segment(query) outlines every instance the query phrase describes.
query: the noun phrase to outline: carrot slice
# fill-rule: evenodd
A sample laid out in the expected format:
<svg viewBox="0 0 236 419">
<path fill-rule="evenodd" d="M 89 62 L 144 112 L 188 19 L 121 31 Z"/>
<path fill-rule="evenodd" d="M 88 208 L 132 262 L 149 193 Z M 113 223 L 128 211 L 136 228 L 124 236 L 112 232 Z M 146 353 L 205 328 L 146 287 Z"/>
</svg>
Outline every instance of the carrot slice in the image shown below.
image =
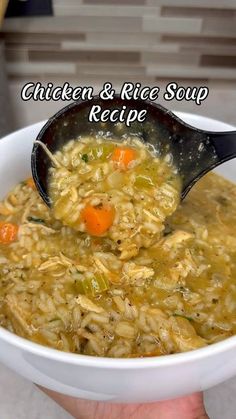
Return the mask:
<svg viewBox="0 0 236 419">
<path fill-rule="evenodd" d="M 116 147 L 114 151 L 113 152 L 112 157 L 111 157 L 114 162 L 119 163 L 117 164 L 124 168 L 127 168 L 130 162 L 136 159 L 136 153 L 134 149 L 125 147 Z"/>
<path fill-rule="evenodd" d="M 33 178 L 28 178 L 26 181 L 26 185 L 30 187 L 32 189 L 36 189 L 36 186 L 34 181 Z"/>
<path fill-rule="evenodd" d="M 19 228 L 19 226 L 15 224 L 0 221 L 0 243 L 3 244 L 8 244 L 16 240 L 17 235 Z"/>
<path fill-rule="evenodd" d="M 114 208 L 110 206 L 101 206 L 95 207 L 91 205 L 87 205 L 82 211 L 81 214 L 81 218 L 85 223 L 86 227 L 86 231 L 90 234 L 95 236 L 99 236 L 105 233 L 111 226 L 113 222 L 114 218 Z"/>
</svg>

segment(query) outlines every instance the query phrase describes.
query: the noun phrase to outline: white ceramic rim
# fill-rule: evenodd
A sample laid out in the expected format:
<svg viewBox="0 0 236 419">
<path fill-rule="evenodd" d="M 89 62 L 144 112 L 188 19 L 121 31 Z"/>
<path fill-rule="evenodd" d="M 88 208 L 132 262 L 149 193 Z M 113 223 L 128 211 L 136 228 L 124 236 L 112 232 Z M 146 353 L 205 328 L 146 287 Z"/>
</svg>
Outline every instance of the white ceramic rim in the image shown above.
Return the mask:
<svg viewBox="0 0 236 419">
<path fill-rule="evenodd" d="M 195 361 L 206 358 L 209 356 L 216 356 L 223 352 L 236 347 L 236 336 L 233 336 L 222 341 L 209 345 L 209 346 L 186 352 L 168 355 L 139 358 L 118 358 L 98 357 L 71 353 L 58 350 L 32 342 L 13 333 L 1 327 L 0 328 L 0 339 L 26 352 L 42 357 L 55 360 L 59 362 L 67 363 L 81 366 L 112 369 L 137 369 L 172 366 Z M 197 122 L 198 118 L 204 119 L 210 123 L 217 123 L 221 122 L 225 127 L 226 130 L 233 130 L 236 128 L 231 125 L 211 118 L 207 118 L 203 116 L 189 113 L 172 111 L 183 120 L 185 116 L 188 116 Z M 27 128 L 31 127 L 32 124 L 8 135 L 7 137 L 14 135 Z M 46 121 L 43 121 L 32 125 L 41 127 Z M 5 141 L 4 137 L 1 141 Z"/>
</svg>

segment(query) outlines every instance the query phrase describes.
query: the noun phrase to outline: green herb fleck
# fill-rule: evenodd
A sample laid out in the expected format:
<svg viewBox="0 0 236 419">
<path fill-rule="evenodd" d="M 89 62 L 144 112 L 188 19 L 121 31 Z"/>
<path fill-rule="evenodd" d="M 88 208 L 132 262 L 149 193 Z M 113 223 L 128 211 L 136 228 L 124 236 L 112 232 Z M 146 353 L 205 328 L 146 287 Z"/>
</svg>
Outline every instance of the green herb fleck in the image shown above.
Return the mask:
<svg viewBox="0 0 236 419">
<path fill-rule="evenodd" d="M 194 321 L 194 319 L 190 317 L 176 313 L 174 313 L 173 316 L 176 317 L 181 317 L 186 319 L 190 321 Z"/>
<path fill-rule="evenodd" d="M 29 216 L 28 218 L 27 216 L 27 220 L 30 222 L 41 224 L 45 224 L 45 221 L 42 219 L 31 216 Z"/>
<path fill-rule="evenodd" d="M 83 154 L 81 158 L 82 158 L 82 160 L 86 163 L 88 163 L 89 159 L 88 154 Z"/>
</svg>

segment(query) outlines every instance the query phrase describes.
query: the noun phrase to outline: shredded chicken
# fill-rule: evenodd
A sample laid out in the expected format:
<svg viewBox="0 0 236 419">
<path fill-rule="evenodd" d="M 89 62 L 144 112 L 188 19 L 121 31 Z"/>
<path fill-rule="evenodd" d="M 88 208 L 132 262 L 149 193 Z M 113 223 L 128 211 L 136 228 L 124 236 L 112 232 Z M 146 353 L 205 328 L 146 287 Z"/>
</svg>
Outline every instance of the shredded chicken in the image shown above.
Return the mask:
<svg viewBox="0 0 236 419">
<path fill-rule="evenodd" d="M 143 213 L 146 213 L 144 214 L 148 216 L 147 217 L 155 222 L 160 223 L 161 220 L 155 216 L 149 211 L 145 209 L 144 208 Z"/>
<path fill-rule="evenodd" d="M 75 263 L 71 260 L 71 259 L 67 257 L 61 252 L 59 253 L 62 263 L 63 261 L 64 265 L 69 267 Z"/>
<path fill-rule="evenodd" d="M 126 280 L 131 283 L 135 283 L 137 285 L 143 285 L 144 280 L 151 278 L 154 274 L 154 270 L 151 268 L 144 266 L 138 265 L 133 262 L 126 262 L 123 266 L 122 272 Z"/>
<path fill-rule="evenodd" d="M 28 227 L 42 230 L 47 234 L 55 234 L 56 232 L 57 231 L 53 229 L 44 225 L 45 224 L 40 224 L 28 222 L 24 223 L 25 224 L 20 225 L 19 232 L 21 235 L 24 234 L 25 234 L 25 227 L 29 228 Z"/>
<path fill-rule="evenodd" d="M 170 322 L 172 334 L 173 339 L 177 347 L 177 350 L 183 352 L 206 346 L 206 342 L 202 337 L 198 336 L 194 328 L 191 324 L 189 320 L 181 317 L 171 317 Z"/>
<path fill-rule="evenodd" d="M 31 336 L 38 330 L 33 327 L 33 326 L 28 324 L 25 317 L 26 317 L 26 313 L 22 310 L 17 301 L 17 300 L 16 296 L 12 295 L 7 295 L 5 299 L 6 301 L 6 305 L 8 314 L 17 333 L 21 335 L 27 336 Z"/>
<path fill-rule="evenodd" d="M 110 272 L 106 267 L 100 260 L 99 258 L 95 257 L 93 259 L 95 263 L 95 264 L 99 270 L 100 270 L 105 274 L 109 274 Z"/>
<path fill-rule="evenodd" d="M 159 244 L 162 244 L 164 248 L 168 250 L 169 249 L 181 243 L 194 237 L 194 235 L 188 232 L 182 230 L 178 230 L 171 234 L 169 235 L 165 238 L 160 241 Z"/>
<path fill-rule="evenodd" d="M 39 271 L 44 271 L 55 267 L 59 265 L 59 266 L 63 266 L 66 268 L 72 267 L 72 266 L 76 267 L 77 270 L 81 272 L 86 272 L 87 270 L 88 269 L 84 266 L 77 264 L 76 263 L 76 262 L 70 259 L 64 255 L 60 251 L 59 256 L 52 257 L 50 258 L 46 261 L 41 264 L 38 268 Z"/>
<path fill-rule="evenodd" d="M 38 268 L 39 271 L 45 271 L 59 265 L 65 266 L 65 262 L 64 264 L 60 257 L 57 256 L 49 258 L 47 261 L 46 261 L 41 264 Z"/>
<path fill-rule="evenodd" d="M 100 313 L 104 312 L 104 309 L 101 307 L 93 303 L 90 299 L 83 295 L 78 295 L 80 296 L 76 297 L 76 301 L 82 308 L 86 310 L 95 312 L 96 313 Z"/>
<path fill-rule="evenodd" d="M 122 246 L 119 247 L 120 252 L 121 250 L 120 260 L 125 260 L 130 259 L 138 254 L 139 249 L 138 246 L 134 243 L 130 244 L 128 244 L 128 245 L 124 247 Z"/>
</svg>

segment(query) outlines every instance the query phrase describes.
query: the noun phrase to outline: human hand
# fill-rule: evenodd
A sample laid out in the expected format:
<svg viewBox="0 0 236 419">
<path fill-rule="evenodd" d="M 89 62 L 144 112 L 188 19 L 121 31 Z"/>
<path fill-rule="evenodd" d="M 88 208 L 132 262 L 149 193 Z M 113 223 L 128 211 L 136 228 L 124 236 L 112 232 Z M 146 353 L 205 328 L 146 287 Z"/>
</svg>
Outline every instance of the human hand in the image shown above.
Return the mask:
<svg viewBox="0 0 236 419">
<path fill-rule="evenodd" d="M 50 390 L 46 389 L 40 387 L 45 393 L 71 414 L 75 419 L 208 419 L 204 406 L 202 393 L 197 393 L 176 399 L 146 404 L 116 404 L 84 400 L 60 394 Z"/>
</svg>

